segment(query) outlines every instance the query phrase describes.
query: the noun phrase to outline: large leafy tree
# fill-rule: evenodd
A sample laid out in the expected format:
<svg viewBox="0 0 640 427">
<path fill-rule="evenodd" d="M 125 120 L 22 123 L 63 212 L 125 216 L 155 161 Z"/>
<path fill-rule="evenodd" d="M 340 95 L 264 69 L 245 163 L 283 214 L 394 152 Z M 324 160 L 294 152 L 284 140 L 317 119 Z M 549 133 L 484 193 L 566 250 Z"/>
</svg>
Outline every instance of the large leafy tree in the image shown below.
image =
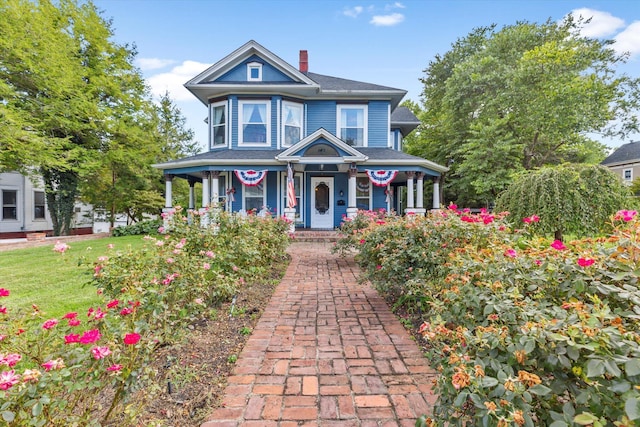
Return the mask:
<svg viewBox="0 0 640 427">
<path fill-rule="evenodd" d="M 639 102 L 638 80 L 616 72 L 616 66 L 626 60 L 626 56 L 615 54 L 610 42 L 580 36 L 580 29 L 584 22 L 570 17 L 561 23 L 549 21 L 542 24 L 522 22 L 499 29 L 494 26 L 479 28 L 454 43 L 450 51 L 435 58 L 428 66 L 423 77 L 422 109 L 418 113 L 422 123 L 414 139 L 408 142 L 408 152 L 448 165 L 452 168 L 447 177 L 446 198 L 468 205 L 488 205 L 508 186 L 514 173 L 539 167 L 567 162 L 596 162 L 604 158 L 604 146 L 586 136 L 593 133 L 622 137 L 638 128 L 637 109 Z"/>
<path fill-rule="evenodd" d="M 515 226 L 521 226 L 523 218 L 538 216 L 541 220 L 534 224 L 534 231 L 541 234 L 553 234 L 556 239 L 562 240 L 566 233 L 582 236 L 593 235 L 603 231 L 609 219 L 616 211 L 629 208 L 635 203 L 632 199 L 630 189 L 620 181 L 620 177 L 605 167 L 597 165 L 573 164 L 566 164 L 552 167 L 544 167 L 534 171 L 523 172 L 497 199 L 496 210 L 508 211 Z"/>
<path fill-rule="evenodd" d="M 105 211 L 112 227 L 115 221 L 116 214 L 126 214 L 128 221 L 133 222 L 143 219 L 144 215 L 157 213 L 164 204 L 164 199 L 161 195 L 164 190 L 164 180 L 160 172 L 150 166 L 154 163 L 162 162 L 198 153 L 198 145 L 194 140 L 193 131 L 186 128 L 186 120 L 179 109 L 170 98 L 167 92 L 159 100 L 157 104 L 147 103 L 144 110 L 139 110 L 137 115 L 129 114 L 121 117 L 112 128 L 108 140 L 108 145 L 102 154 L 100 164 L 93 173 L 87 176 L 82 187 L 82 198 L 98 209 Z M 189 189 L 176 186 L 176 197 L 180 197 L 182 193 L 186 193 Z"/>
<path fill-rule="evenodd" d="M 150 164 L 190 150 L 193 144 L 188 130 L 171 127 L 181 125 L 179 111 L 172 110 L 170 100 L 164 99 L 160 105 L 169 103 L 168 113 L 153 104 L 141 74 L 132 64 L 136 53 L 132 47 L 113 43 L 111 23 L 103 18 L 92 3 L 78 3 L 74 0 L 49 1 L 0 0 L 0 138 L 0 170 L 11 170 L 40 175 L 44 178 L 47 202 L 56 235 L 68 233 L 72 227 L 73 209 L 81 190 L 86 192 L 87 199 L 113 212 L 126 212 L 133 216 L 150 209 L 151 205 L 161 206 L 159 191 L 161 176 L 150 169 Z M 172 119 L 161 125 L 163 115 L 172 115 Z"/>
</svg>

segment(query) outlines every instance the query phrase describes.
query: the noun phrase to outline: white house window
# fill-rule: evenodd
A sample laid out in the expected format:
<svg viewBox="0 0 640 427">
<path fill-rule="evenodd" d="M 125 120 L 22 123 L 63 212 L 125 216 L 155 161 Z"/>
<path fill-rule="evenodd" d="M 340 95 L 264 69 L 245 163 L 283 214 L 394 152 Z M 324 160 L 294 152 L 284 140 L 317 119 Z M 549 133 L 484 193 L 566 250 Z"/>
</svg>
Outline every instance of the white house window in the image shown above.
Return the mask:
<svg viewBox="0 0 640 427">
<path fill-rule="evenodd" d="M 287 102 L 283 102 L 283 133 L 284 137 L 282 146 L 289 146 L 301 140 L 302 136 L 303 108 L 301 104 Z"/>
<path fill-rule="evenodd" d="M 337 126 L 340 139 L 341 139 L 351 146 L 362 147 L 367 145 L 367 129 L 366 125 L 367 121 L 367 105 L 338 105 Z"/>
<path fill-rule="evenodd" d="M 254 186 L 249 186 L 243 185 L 243 202 L 244 210 L 248 213 L 254 210 L 257 212 L 261 211 L 266 204 L 266 196 L 265 192 L 266 180 L 266 176 L 258 185 Z"/>
<path fill-rule="evenodd" d="M 227 143 L 227 125 L 226 102 L 211 104 L 211 121 L 212 125 L 211 132 L 211 147 L 225 146 Z"/>
<path fill-rule="evenodd" d="M 270 145 L 270 101 L 240 101 L 239 105 L 241 130 L 239 137 L 239 144 L 263 146 Z"/>
<path fill-rule="evenodd" d="M 623 172 L 623 178 L 625 182 L 632 182 L 633 180 L 633 170 L 631 169 L 624 169 Z"/>
<path fill-rule="evenodd" d="M 356 179 L 356 207 L 360 210 L 370 210 L 371 206 L 371 182 L 367 176 L 357 176 Z"/>
<path fill-rule="evenodd" d="M 262 81 L 262 64 L 257 62 L 252 62 L 247 64 L 247 81 Z"/>
<path fill-rule="evenodd" d="M 17 220 L 17 191 L 13 190 L 2 190 L 2 220 Z"/>
<path fill-rule="evenodd" d="M 34 220 L 41 220 L 45 219 L 45 193 L 42 191 L 34 191 Z"/>
</svg>

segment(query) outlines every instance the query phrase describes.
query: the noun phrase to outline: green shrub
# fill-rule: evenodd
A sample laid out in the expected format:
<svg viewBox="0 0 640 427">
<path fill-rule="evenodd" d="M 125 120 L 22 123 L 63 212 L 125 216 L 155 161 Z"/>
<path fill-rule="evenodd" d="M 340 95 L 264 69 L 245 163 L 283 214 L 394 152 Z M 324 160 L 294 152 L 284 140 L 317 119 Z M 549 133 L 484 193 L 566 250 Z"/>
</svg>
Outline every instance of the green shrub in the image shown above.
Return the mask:
<svg viewBox="0 0 640 427">
<path fill-rule="evenodd" d="M 422 221 L 411 220 L 398 223 L 388 230 L 386 239 L 372 231 L 364 237 L 375 236 L 375 250 L 367 248 L 357 256 L 365 265 L 365 277 L 371 277 L 371 268 L 365 262 L 383 266 L 399 260 L 395 252 L 383 253 L 381 247 L 394 246 L 401 236 L 421 234 L 413 229 L 418 227 L 431 241 L 455 243 L 430 257 L 441 262 L 438 274 L 417 274 L 404 284 L 393 285 L 418 294 L 425 321 L 420 329 L 427 347 L 427 357 L 440 374 L 435 389 L 439 397 L 431 419 L 423 418 L 419 423 L 432 426 L 507 425 L 539 426 L 605 425 L 634 426 L 640 421 L 640 334 L 638 327 L 640 314 L 640 293 L 637 282 L 640 260 L 640 226 L 634 211 L 620 211 L 613 219 L 611 236 L 564 243 L 532 237 L 526 229 L 515 234 L 495 220 L 486 224 L 482 217 L 458 212 L 445 218 L 451 234 L 430 233 L 437 228 L 432 217 Z M 427 258 L 436 245 L 421 242 L 417 248 L 405 247 L 417 264 L 424 248 Z M 390 279 L 383 274 L 380 284 Z M 381 233 L 387 224 L 381 224 L 378 229 Z"/>
<path fill-rule="evenodd" d="M 158 233 L 158 229 L 162 226 L 162 220 L 143 220 L 130 225 L 124 226 L 119 226 L 112 229 L 111 234 L 115 237 L 133 235 L 154 235 Z"/>
</svg>

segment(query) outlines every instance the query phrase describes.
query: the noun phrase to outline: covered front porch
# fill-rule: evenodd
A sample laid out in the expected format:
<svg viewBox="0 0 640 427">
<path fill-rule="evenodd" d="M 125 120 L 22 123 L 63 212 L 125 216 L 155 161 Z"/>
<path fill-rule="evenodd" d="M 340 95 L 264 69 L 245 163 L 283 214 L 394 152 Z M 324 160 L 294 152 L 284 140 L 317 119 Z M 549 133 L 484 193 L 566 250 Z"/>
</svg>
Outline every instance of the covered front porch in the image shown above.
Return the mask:
<svg viewBox="0 0 640 427">
<path fill-rule="evenodd" d="M 322 128 L 291 147 L 283 150 L 218 150 L 155 166 L 162 169 L 165 175 L 165 210 L 173 209 L 172 185 L 175 178 L 189 181 L 189 209 L 205 210 L 211 206 L 240 214 L 259 214 L 286 215 L 298 228 L 313 229 L 335 229 L 345 217 L 354 217 L 359 210 L 385 210 L 399 213 L 423 215 L 427 209 L 440 209 L 439 188 L 441 175 L 447 168 L 424 159 L 386 148 L 351 147 Z M 425 187 L 431 185 L 433 190 L 430 203 L 424 203 Z M 195 187 L 199 182 L 202 192 L 198 207 Z"/>
</svg>

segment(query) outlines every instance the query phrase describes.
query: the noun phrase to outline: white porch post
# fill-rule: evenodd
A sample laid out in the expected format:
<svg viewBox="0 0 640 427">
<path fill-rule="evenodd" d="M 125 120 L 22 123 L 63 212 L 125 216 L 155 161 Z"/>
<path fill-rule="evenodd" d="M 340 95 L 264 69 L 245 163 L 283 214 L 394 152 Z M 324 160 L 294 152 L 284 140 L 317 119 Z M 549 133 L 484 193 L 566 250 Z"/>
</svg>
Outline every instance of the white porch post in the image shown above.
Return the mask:
<svg viewBox="0 0 640 427">
<path fill-rule="evenodd" d="M 188 209 L 192 210 L 195 209 L 195 184 L 196 180 L 193 178 L 189 177 L 188 181 L 189 185 L 189 200 Z"/>
<path fill-rule="evenodd" d="M 201 226 L 206 227 L 208 223 L 207 209 L 211 199 L 210 196 L 210 172 L 204 170 L 202 180 L 202 207 L 199 209 L 201 217 Z"/>
<path fill-rule="evenodd" d="M 356 190 L 357 186 L 356 185 L 357 169 L 353 163 L 349 169 L 348 193 L 348 197 L 347 218 L 355 218 L 357 214 Z"/>
<path fill-rule="evenodd" d="M 414 195 L 414 184 L 413 179 L 415 175 L 415 172 L 411 171 L 406 172 L 407 176 L 407 206 L 405 210 L 405 214 L 415 214 Z"/>
<path fill-rule="evenodd" d="M 210 192 L 210 173 L 209 171 L 205 171 L 204 173 L 203 171 L 202 186 L 202 208 L 206 208 L 209 204 L 211 199 Z"/>
<path fill-rule="evenodd" d="M 433 180 L 433 209 L 440 209 L 440 194 L 439 177 L 434 177 Z"/>
<path fill-rule="evenodd" d="M 172 181 L 174 176 L 170 174 L 165 174 L 165 206 L 162 211 L 163 225 L 165 230 L 168 230 L 169 226 L 169 216 L 173 210 L 172 203 Z"/>
<path fill-rule="evenodd" d="M 172 181 L 174 177 L 174 176 L 169 174 L 165 174 L 165 208 L 171 208 L 172 206 Z"/>
<path fill-rule="evenodd" d="M 212 195 L 210 201 L 213 202 L 213 206 L 217 206 L 219 202 L 219 180 L 220 172 L 218 171 L 215 171 L 211 172 L 212 181 L 211 186 L 211 193 Z"/>
<path fill-rule="evenodd" d="M 415 212 L 416 214 L 424 216 L 426 212 L 423 201 L 424 195 L 424 189 L 423 184 L 424 172 L 417 172 L 416 175 L 417 180 L 416 185 L 416 193 L 417 191 L 416 200 L 416 207 Z"/>
</svg>

